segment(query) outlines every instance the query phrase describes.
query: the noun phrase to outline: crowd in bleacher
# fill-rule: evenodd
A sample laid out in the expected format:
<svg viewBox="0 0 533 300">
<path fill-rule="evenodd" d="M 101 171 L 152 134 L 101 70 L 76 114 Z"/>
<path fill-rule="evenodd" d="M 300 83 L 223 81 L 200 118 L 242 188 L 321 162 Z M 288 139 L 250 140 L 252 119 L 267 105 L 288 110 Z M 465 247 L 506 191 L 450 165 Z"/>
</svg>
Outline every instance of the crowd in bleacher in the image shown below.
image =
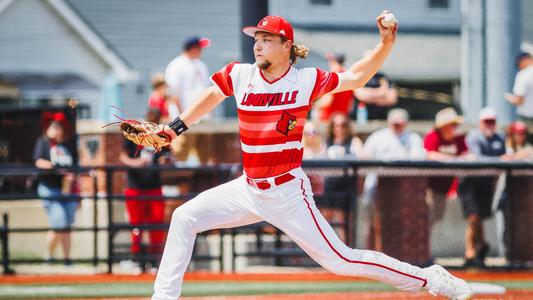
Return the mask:
<svg viewBox="0 0 533 300">
<path fill-rule="evenodd" d="M 327 159 L 338 160 L 351 159 L 374 160 L 501 161 L 533 161 L 533 147 L 528 141 L 528 124 L 533 118 L 533 64 L 533 60 L 530 54 L 521 54 L 516 61 L 519 68 L 514 90 L 505 97 L 511 104 L 518 106 L 519 120 L 512 122 L 503 130 L 498 121 L 498 113 L 492 107 L 485 107 L 480 111 L 477 126 L 467 132 L 460 128 L 464 120 L 451 105 L 435 114 L 434 124 L 423 136 L 411 130 L 408 110 L 397 107 L 398 95 L 392 82 L 382 73 L 378 73 L 361 89 L 324 96 L 316 102 L 303 131 L 304 159 Z M 191 37 L 185 42 L 182 54 L 169 63 L 165 73 L 155 74 L 152 79 L 152 93 L 147 102 L 149 111 L 147 116 L 155 123 L 167 123 L 188 107 L 201 90 L 210 84 L 206 65 L 201 60 L 202 49 L 211 45 L 207 38 Z M 495 181 L 493 177 L 467 177 L 458 179 L 442 177 L 429 179 L 426 201 L 431 209 L 432 222 L 438 221 L 442 217 L 447 195 L 456 190 L 462 204 L 467 226 L 465 237 L 465 266 L 482 266 L 489 247 L 483 236 L 483 220 L 491 216 L 492 199 Z M 52 143 L 37 143 L 34 158 L 38 168 L 51 168 L 56 165 L 71 166 L 74 162 L 57 162 L 66 156 L 49 157 L 50 148 L 59 149 L 61 153 L 69 153 L 62 145 L 69 131 L 61 115 L 56 115 L 46 124 L 42 140 Z M 157 200 L 140 202 L 126 198 L 126 202 L 130 221 L 134 223 L 159 223 L 163 221 L 163 206 L 159 205 Z M 152 195 L 161 197 L 161 183 L 157 174 L 129 171 L 126 196 Z M 160 163 L 166 156 L 155 155 L 147 149 L 137 156 L 136 146 L 126 141 L 119 161 L 131 167 L 141 167 Z M 67 217 L 58 217 L 59 202 L 48 201 L 46 207 L 49 217 L 58 228 L 71 227 L 76 206 L 67 207 Z M 50 258 L 57 244 L 62 244 L 67 262 L 69 262 L 70 232 L 51 231 L 46 258 Z M 387 125 L 364 138 L 356 132 L 358 124 L 364 124 L 370 119 L 383 119 Z M 52 188 L 45 188 L 47 177 L 41 180 L 39 194 L 46 199 L 61 194 L 61 184 L 56 177 Z M 327 55 L 330 71 L 340 72 L 344 70 L 344 56 L 339 53 Z M 365 180 L 363 196 L 370 203 L 378 181 L 375 175 L 369 174 Z M 159 252 L 163 233 L 154 231 L 151 237 L 154 252 Z M 139 252 L 140 232 L 133 232 L 132 237 L 132 252 Z M 323 189 L 332 189 L 332 181 L 323 180 Z M 149 218 L 145 216 L 147 211 L 154 211 Z"/>
</svg>

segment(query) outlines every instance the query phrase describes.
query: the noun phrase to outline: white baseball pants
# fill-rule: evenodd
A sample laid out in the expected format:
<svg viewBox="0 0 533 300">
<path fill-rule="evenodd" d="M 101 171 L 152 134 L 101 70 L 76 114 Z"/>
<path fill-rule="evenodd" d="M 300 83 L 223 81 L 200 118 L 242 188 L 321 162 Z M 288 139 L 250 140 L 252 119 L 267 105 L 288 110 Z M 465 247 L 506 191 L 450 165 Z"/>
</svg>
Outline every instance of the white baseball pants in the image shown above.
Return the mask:
<svg viewBox="0 0 533 300">
<path fill-rule="evenodd" d="M 307 254 L 328 271 L 339 275 L 364 277 L 390 284 L 402 290 L 416 292 L 426 285 L 426 275 L 423 269 L 397 260 L 378 252 L 367 250 L 351 249 L 340 240 L 316 207 L 311 190 L 311 186 L 308 178 L 300 167 L 289 172 L 296 177 L 290 181 L 266 190 L 261 190 L 248 184 L 244 175 L 234 180 L 203 192 L 174 211 L 164 251 L 155 282 L 152 300 L 175 300 L 179 298 L 184 274 L 191 258 L 193 247 L 197 233 L 218 228 L 229 228 L 251 224 L 264 220 L 280 229 L 301 247 Z"/>
</svg>

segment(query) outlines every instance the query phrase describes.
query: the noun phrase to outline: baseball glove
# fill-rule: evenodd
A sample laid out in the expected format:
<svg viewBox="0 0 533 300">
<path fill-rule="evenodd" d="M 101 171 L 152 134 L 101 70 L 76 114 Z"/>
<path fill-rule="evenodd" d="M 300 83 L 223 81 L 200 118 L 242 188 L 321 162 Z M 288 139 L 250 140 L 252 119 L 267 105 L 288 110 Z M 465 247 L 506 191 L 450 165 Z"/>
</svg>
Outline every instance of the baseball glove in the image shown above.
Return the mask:
<svg viewBox="0 0 533 300">
<path fill-rule="evenodd" d="M 154 148 L 156 153 L 164 149 L 170 149 L 171 137 L 160 129 L 159 125 L 154 123 L 134 120 L 125 120 L 120 123 L 120 130 L 125 138 L 140 146 L 145 147 L 145 146 Z"/>
<path fill-rule="evenodd" d="M 115 114 L 113 115 L 121 121 L 113 122 L 103 126 L 104 127 L 115 124 L 118 124 L 122 135 L 127 139 L 138 145 L 138 148 L 134 156 L 144 147 L 153 147 L 156 153 L 162 150 L 167 150 L 172 151 L 171 144 L 172 137 L 163 131 L 158 124 L 141 120 L 127 119 L 121 118 Z M 118 107 L 112 106 L 112 107 L 117 109 L 128 115 L 127 113 Z"/>
</svg>

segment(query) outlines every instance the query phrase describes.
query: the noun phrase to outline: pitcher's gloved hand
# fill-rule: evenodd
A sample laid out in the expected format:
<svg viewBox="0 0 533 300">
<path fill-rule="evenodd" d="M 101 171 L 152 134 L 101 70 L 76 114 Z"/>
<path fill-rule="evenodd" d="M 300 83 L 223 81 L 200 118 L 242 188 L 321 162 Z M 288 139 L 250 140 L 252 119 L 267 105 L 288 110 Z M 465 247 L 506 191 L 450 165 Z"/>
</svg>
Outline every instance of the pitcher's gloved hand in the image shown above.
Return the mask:
<svg viewBox="0 0 533 300">
<path fill-rule="evenodd" d="M 170 135 L 164 132 L 159 125 L 154 123 L 134 120 L 125 120 L 120 123 L 120 130 L 125 138 L 140 146 L 153 147 L 157 153 L 158 152 L 165 149 L 170 150 L 171 139 Z"/>
</svg>

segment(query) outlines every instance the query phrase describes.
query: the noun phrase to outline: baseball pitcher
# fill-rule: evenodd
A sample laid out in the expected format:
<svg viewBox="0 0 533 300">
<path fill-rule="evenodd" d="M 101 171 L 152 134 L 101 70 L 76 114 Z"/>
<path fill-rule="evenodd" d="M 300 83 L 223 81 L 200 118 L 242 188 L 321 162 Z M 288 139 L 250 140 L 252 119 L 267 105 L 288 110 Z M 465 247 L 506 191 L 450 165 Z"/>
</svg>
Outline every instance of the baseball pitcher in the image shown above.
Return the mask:
<svg viewBox="0 0 533 300">
<path fill-rule="evenodd" d="M 389 284 L 401 290 L 415 292 L 424 288 L 434 295 L 442 295 L 452 299 L 470 299 L 472 291 L 465 281 L 453 276 L 440 266 L 434 265 L 428 268 L 420 268 L 397 260 L 379 252 L 349 248 L 337 236 L 315 205 L 309 179 L 301 168 L 303 149 L 301 142 L 306 117 L 314 101 L 323 95 L 361 88 L 378 71 L 391 51 L 396 39 L 398 23 L 381 22 L 389 12 L 385 11 L 376 18 L 381 39 L 371 53 L 354 64 L 347 71 L 340 73 L 329 72 L 314 68 L 297 69 L 294 65 L 297 59 L 307 57 L 308 49 L 303 46 L 294 44 L 293 28 L 284 18 L 277 16 L 266 16 L 256 26 L 243 28 L 243 32 L 255 39 L 254 52 L 256 62 L 252 64 L 230 63 L 211 76 L 214 85 L 206 89 L 192 106 L 162 129 L 162 136 L 174 138 L 212 110 L 229 96 L 236 96 L 244 173 L 241 177 L 206 191 L 174 210 L 161 263 L 155 282 L 153 300 L 174 300 L 179 298 L 184 274 L 191 257 L 196 235 L 201 232 L 217 228 L 228 228 L 266 221 L 282 230 L 324 268 L 338 275 L 366 277 Z"/>
</svg>

